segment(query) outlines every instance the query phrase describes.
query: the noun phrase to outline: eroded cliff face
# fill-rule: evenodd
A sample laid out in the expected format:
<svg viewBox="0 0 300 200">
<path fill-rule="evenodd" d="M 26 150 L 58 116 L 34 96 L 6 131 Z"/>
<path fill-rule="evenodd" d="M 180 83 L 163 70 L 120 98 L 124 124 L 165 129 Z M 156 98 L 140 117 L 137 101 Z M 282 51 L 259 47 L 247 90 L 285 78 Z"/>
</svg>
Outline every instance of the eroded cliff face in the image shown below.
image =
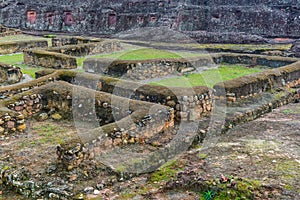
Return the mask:
<svg viewBox="0 0 300 200">
<path fill-rule="evenodd" d="M 183 31 L 235 32 L 244 32 L 248 34 L 254 34 L 268 36 L 283 37 L 295 37 L 299 36 L 300 22 L 300 0 L 206 0 L 153 0 L 149 1 L 143 0 L 53 0 L 44 1 L 30 0 L 9 0 L 0 2 L 0 22 L 6 26 L 30 30 L 47 31 L 51 31 L 106 34 L 111 34 L 132 28 L 139 27 L 146 27 L 167 26 L 172 29 Z"/>
</svg>

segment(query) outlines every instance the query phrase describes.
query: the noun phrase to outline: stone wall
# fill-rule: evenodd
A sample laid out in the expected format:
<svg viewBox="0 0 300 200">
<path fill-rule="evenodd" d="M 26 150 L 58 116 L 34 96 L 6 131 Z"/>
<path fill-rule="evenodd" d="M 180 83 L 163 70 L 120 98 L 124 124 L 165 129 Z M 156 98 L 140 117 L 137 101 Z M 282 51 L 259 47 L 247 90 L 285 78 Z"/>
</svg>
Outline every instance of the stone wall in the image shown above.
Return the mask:
<svg viewBox="0 0 300 200">
<path fill-rule="evenodd" d="M 214 63 L 218 64 L 222 63 L 237 64 L 245 64 L 250 66 L 254 66 L 258 65 L 265 66 L 272 68 L 276 68 L 291 64 L 298 61 L 298 59 L 285 57 L 273 56 L 245 54 L 225 53 L 222 53 L 218 54 L 213 54 L 211 55 L 214 62 Z"/>
<path fill-rule="evenodd" d="M 292 63 L 298 61 L 297 59 L 293 58 L 286 58 L 282 57 L 258 55 L 246 54 L 224 53 L 217 53 L 213 54 L 205 55 L 196 58 L 167 59 L 141 60 L 118 60 L 90 58 L 86 59 L 83 66 L 86 72 L 102 74 L 107 75 L 114 77 L 131 80 L 143 80 L 171 75 L 175 75 L 187 73 L 195 71 L 204 67 L 214 66 L 214 65 L 222 63 L 237 64 L 245 64 L 250 66 L 254 66 L 258 65 L 267 66 L 273 68 L 284 66 Z"/>
<path fill-rule="evenodd" d="M 0 37 L 3 37 L 13 35 L 21 34 L 23 32 L 17 29 L 8 28 L 1 25 L 0 26 Z"/>
<path fill-rule="evenodd" d="M 21 113 L 6 111 L 0 111 L 0 135 L 6 135 L 17 132 L 22 132 L 26 130 L 26 126 L 25 122 L 24 117 Z"/>
<path fill-rule="evenodd" d="M 70 56 L 60 53 L 52 52 L 44 50 L 27 50 L 25 51 L 24 52 L 24 63 L 28 65 L 38 66 L 47 68 L 64 69 L 70 69 L 77 68 L 77 66 L 76 57 Z"/>
<path fill-rule="evenodd" d="M 226 95 L 227 101 L 235 102 L 237 98 L 243 98 L 254 95 L 274 89 L 280 87 L 285 87 L 291 84 L 295 85 L 299 84 L 300 70 L 300 62 L 298 62 L 285 66 L 278 68 L 263 71 L 263 72 L 245 76 L 231 80 L 219 83 L 214 86 L 214 88 L 216 91 L 216 95 L 221 98 L 225 98 L 221 92 L 222 91 L 226 91 Z"/>
<path fill-rule="evenodd" d="M 167 59 L 145 60 L 130 60 L 116 61 L 108 59 L 96 59 L 90 58 L 85 61 L 83 67 L 87 73 L 88 72 L 109 75 L 115 77 L 132 80 L 143 80 L 171 75 L 175 75 L 181 73 L 194 71 L 198 65 L 189 61 L 182 59 Z"/>
<path fill-rule="evenodd" d="M 8 99 L 1 102 L 0 121 L 0 135 L 6 135 L 18 132 L 22 132 L 25 131 L 26 127 L 25 119 L 26 119 L 30 117 L 39 112 L 42 108 L 42 104 L 41 100 L 42 96 L 39 94 L 31 93 L 30 93 L 22 95 L 18 95 L 13 98 Z"/>
<path fill-rule="evenodd" d="M 175 110 L 175 115 L 177 120 L 194 121 L 203 117 L 207 115 L 212 111 L 213 107 L 213 100 L 212 91 L 208 88 L 204 86 L 194 87 L 186 89 L 187 88 L 170 88 L 162 86 L 158 86 L 146 84 L 142 84 L 134 82 L 113 78 L 85 73 L 67 72 L 69 73 L 62 73 L 59 79 L 69 82 L 73 84 L 82 86 L 96 90 L 114 94 L 124 97 L 136 100 L 157 103 L 171 107 Z"/>
<path fill-rule="evenodd" d="M 174 116 L 172 108 L 156 104 L 127 99 L 102 92 L 76 86 L 70 84 L 65 82 L 54 82 L 35 88 L 17 93 L 1 102 L 1 106 L 5 111 L 5 108 L 10 109 L 6 112 L 18 113 L 23 115 L 24 119 L 34 116 L 38 116 L 39 113 L 46 113 L 50 116 L 54 113 L 58 114 L 65 119 L 80 119 L 81 122 L 88 122 L 91 118 L 90 113 L 95 109 L 99 126 L 105 126 L 101 128 L 110 132 L 106 132 L 110 138 L 120 138 L 115 136 L 116 128 L 123 124 L 125 130 L 129 133 L 133 132 L 132 134 L 137 137 L 145 137 L 144 133 L 149 136 L 157 133 L 158 127 L 164 128 L 165 126 L 162 121 L 167 121 L 168 126 L 172 126 Z M 92 135 L 87 134 L 85 138 L 89 141 L 97 138 Z M 131 122 L 133 127 L 127 127 Z M 161 116 L 159 121 L 157 115 Z M 128 102 L 128 108 L 126 103 L 123 102 Z M 126 120 L 126 124 L 122 121 Z M 156 126 L 156 130 L 152 128 Z M 152 124 L 150 128 L 148 127 Z"/>
<path fill-rule="evenodd" d="M 15 66 L 8 65 L 4 63 L 0 63 L 0 85 L 3 85 L 17 83 L 22 79 L 23 75 L 20 68 Z"/>
<path fill-rule="evenodd" d="M 51 47 L 47 49 L 47 51 L 59 53 L 61 53 L 72 56 L 76 56 L 80 57 L 89 55 L 106 53 L 110 53 L 121 50 L 121 46 L 119 42 L 118 41 L 110 40 L 104 40 L 106 41 L 98 42 L 91 42 L 84 44 L 80 44 L 70 45 L 58 47 Z"/>
<path fill-rule="evenodd" d="M 44 48 L 48 47 L 48 43 L 47 40 L 33 40 L 31 41 L 25 41 L 7 42 L 1 42 L 0 45 L 0 54 L 10 54 L 18 52 L 22 52 L 22 51 L 34 48 Z"/>
<path fill-rule="evenodd" d="M 54 113 L 61 116 L 64 119 L 68 119 L 79 120 L 88 123 L 91 118 L 90 113 L 94 107 L 98 118 L 99 126 L 95 129 L 86 127 L 86 123 L 82 128 L 87 129 L 80 143 L 99 148 L 109 148 L 117 146 L 137 143 L 142 144 L 146 142 L 151 138 L 167 129 L 174 126 L 174 110 L 169 107 L 157 104 L 127 99 L 122 97 L 115 96 L 110 94 L 76 86 L 70 84 L 65 82 L 55 82 L 17 94 L 12 97 L 2 101 L 1 106 L 6 112 L 11 114 L 3 114 L 3 124 L 0 119 L 2 134 L 7 134 L 19 131 L 23 131 L 26 129 L 25 120 L 33 116 L 41 116 L 38 114 L 43 113 L 50 116 Z M 71 150 L 67 148 L 68 141 L 58 148 L 59 159 L 66 165 L 70 164 L 75 165 L 80 163 L 80 160 L 86 158 L 81 156 L 83 152 L 73 146 Z M 18 114 L 17 118 L 13 118 L 14 114 Z M 75 142 L 69 145 L 76 145 Z M 126 103 L 124 102 L 128 102 L 128 108 Z"/>
<path fill-rule="evenodd" d="M 256 35 L 246 34 L 243 32 L 218 32 L 198 31 L 185 31 L 183 32 L 195 41 L 199 43 L 211 43 L 240 44 L 250 44 L 248 43 L 262 44 L 267 43 L 267 39 L 261 36 Z"/>
<path fill-rule="evenodd" d="M 76 36 L 74 37 L 58 37 L 52 38 L 52 47 L 60 47 L 68 45 L 73 45 L 84 44 L 88 43 L 101 42 L 102 40 L 103 39 L 95 38 L 91 38 Z"/>
<path fill-rule="evenodd" d="M 1 87 L 0 90 L 0 99 L 6 99 L 14 96 L 15 95 L 28 91 L 34 88 L 39 87 L 48 83 L 51 82 L 58 80 L 61 72 L 59 71 L 57 71 L 55 72 L 39 78 L 40 79 L 35 79 L 31 81 L 25 83 L 17 84 L 19 85 Z"/>
<path fill-rule="evenodd" d="M 55 47 L 51 47 L 43 49 L 31 50 L 24 51 L 24 62 L 29 65 L 39 66 L 48 68 L 63 69 L 70 69 L 77 68 L 77 62 L 75 56 L 79 57 L 84 56 L 96 54 L 106 53 L 110 53 L 121 50 L 121 46 L 119 41 L 113 40 L 106 40 L 101 42 L 91 42 L 75 45 L 70 45 Z"/>
<path fill-rule="evenodd" d="M 184 88 L 177 88 L 143 84 L 109 77 L 86 73 L 79 73 L 71 71 L 57 71 L 52 74 L 53 70 L 44 70 L 39 73 L 42 76 L 41 79 L 45 79 L 47 77 L 52 77 L 52 79 L 60 80 L 64 81 L 96 90 L 135 100 L 162 104 L 171 107 L 175 110 L 175 120 L 194 121 L 208 115 L 213 110 L 213 97 L 212 90 L 204 86 L 193 87 L 188 89 Z"/>
<path fill-rule="evenodd" d="M 149 27 L 166 26 L 174 30 L 187 31 L 230 32 L 236 32 L 274 37 L 295 37 L 299 36 L 298 30 L 300 26 L 299 14 L 300 0 L 278 0 L 274 1 L 264 0 L 239 1 L 233 0 L 211 1 L 187 0 L 183 1 L 175 0 L 145 1 L 140 0 L 136 1 L 128 0 L 123 1 L 119 0 L 109 1 L 105 0 L 89 1 L 77 1 L 65 0 L 61 1 L 53 0 L 45 2 L 37 2 L 33 0 L 15 0 L 11 1 L 6 1 L 1 3 L 0 22 L 7 26 L 30 30 L 56 31 L 84 33 L 111 34 L 132 28 L 141 27 Z"/>
</svg>

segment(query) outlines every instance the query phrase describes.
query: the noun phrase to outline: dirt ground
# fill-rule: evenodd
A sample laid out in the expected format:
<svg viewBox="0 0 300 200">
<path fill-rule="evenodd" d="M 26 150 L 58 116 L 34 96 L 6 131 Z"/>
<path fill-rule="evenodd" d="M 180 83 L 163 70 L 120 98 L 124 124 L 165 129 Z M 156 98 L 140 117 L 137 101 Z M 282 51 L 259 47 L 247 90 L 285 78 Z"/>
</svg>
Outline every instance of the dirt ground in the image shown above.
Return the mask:
<svg viewBox="0 0 300 200">
<path fill-rule="evenodd" d="M 240 125 L 232 129 L 220 137 L 217 144 L 212 148 L 202 153 L 201 148 L 192 149 L 173 162 L 173 166 L 162 167 L 159 171 L 149 175 L 142 176 L 121 184 L 112 188 L 112 192 L 116 191 L 109 196 L 119 195 L 115 199 L 206 199 L 300 199 L 300 104 L 291 104 L 275 110 L 254 121 Z M 207 191 L 214 190 L 213 188 L 217 188 L 214 195 L 210 198 L 206 196 Z M 171 177 L 166 178 L 162 174 L 169 174 L 171 170 Z M 158 180 L 153 182 L 153 176 Z"/>
<path fill-rule="evenodd" d="M 299 103 L 284 106 L 253 121 L 237 126 L 220 136 L 215 146 L 205 151 L 201 149 L 201 143 L 182 155 L 164 165 L 157 171 L 138 176 L 131 179 L 119 182 L 116 177 L 100 168 L 82 172 L 78 170 L 65 173 L 56 169 L 55 145 L 71 137 L 76 131 L 72 124 L 67 122 L 51 121 L 40 122 L 32 121 L 26 134 L 12 137 L 2 137 L 0 143 L 1 162 L 19 169 L 26 167 L 35 179 L 46 182 L 59 181 L 69 185 L 78 193 L 77 199 L 190 199 L 300 199 L 300 105 Z M 14 192 L 10 192 L 2 188 L 2 197 L 8 199 L 23 199 Z M 92 187 L 91 191 L 84 191 L 87 187 Z M 81 174 L 87 174 L 86 178 Z"/>
</svg>

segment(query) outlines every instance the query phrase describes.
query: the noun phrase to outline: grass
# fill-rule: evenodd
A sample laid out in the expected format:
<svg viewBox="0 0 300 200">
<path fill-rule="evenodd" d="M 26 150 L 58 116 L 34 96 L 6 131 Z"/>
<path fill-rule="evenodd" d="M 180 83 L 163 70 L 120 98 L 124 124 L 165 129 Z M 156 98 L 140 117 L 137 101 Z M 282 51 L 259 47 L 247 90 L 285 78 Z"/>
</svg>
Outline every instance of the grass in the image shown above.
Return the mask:
<svg viewBox="0 0 300 200">
<path fill-rule="evenodd" d="M 300 106 L 296 107 L 296 108 L 292 110 L 293 109 L 286 109 L 282 111 L 282 113 L 287 114 L 299 114 L 300 112 Z"/>
<path fill-rule="evenodd" d="M 151 182 L 155 183 L 159 183 L 163 181 L 168 181 L 175 177 L 176 176 L 178 172 L 182 170 L 185 163 L 181 162 L 177 160 L 173 160 L 175 161 L 170 161 L 161 166 L 158 171 L 155 172 L 151 174 L 151 179 L 150 177 Z"/>
<path fill-rule="evenodd" d="M 7 64 L 16 66 L 20 67 L 23 74 L 27 74 L 34 78 L 35 78 L 35 72 L 36 72 L 42 69 L 43 68 L 34 67 L 30 67 L 26 65 L 23 63 L 24 57 L 23 53 L 19 53 L 17 54 L 12 54 L 0 55 L 0 62 Z"/>
<path fill-rule="evenodd" d="M 242 65 L 227 65 L 223 64 L 217 69 L 211 69 L 195 74 L 191 74 L 179 77 L 165 79 L 155 82 L 149 83 L 155 85 L 160 85 L 172 87 L 183 87 L 198 86 L 202 85 L 203 86 L 207 86 L 211 88 L 217 83 L 223 81 L 229 80 L 250 74 L 251 74 L 259 72 L 263 70 L 261 67 L 247 68 L 246 66 Z"/>
<path fill-rule="evenodd" d="M 63 138 L 57 136 L 62 135 L 61 133 L 66 131 L 65 128 L 48 123 L 47 123 L 36 126 L 32 127 L 33 134 L 34 133 L 38 135 L 37 140 L 33 140 L 31 144 L 31 145 L 38 144 L 44 144 L 48 143 L 59 144 L 63 143 Z"/>
<path fill-rule="evenodd" d="M 229 183 L 223 184 L 219 184 L 218 187 L 219 192 L 217 192 L 215 196 L 211 199 L 218 200 L 223 200 L 242 199 L 252 199 L 254 194 L 260 190 L 258 189 L 262 186 L 261 185 L 260 181 L 256 180 L 252 180 L 246 179 L 241 180 L 235 179 L 234 181 L 236 182 L 237 188 L 229 187 L 226 185 Z M 206 200 L 206 199 L 203 194 L 203 196 L 200 196 L 200 200 L 204 199 Z"/>
<path fill-rule="evenodd" d="M 188 52 L 173 52 L 150 48 L 142 48 L 140 49 L 130 49 L 125 51 L 121 51 L 108 54 L 104 54 L 92 55 L 90 56 L 77 58 L 77 65 L 79 66 L 83 66 L 83 63 L 85 59 L 90 58 L 107 58 L 117 60 L 143 60 L 156 59 L 173 58 L 177 58 L 194 57 L 203 55 L 203 54 Z"/>
</svg>

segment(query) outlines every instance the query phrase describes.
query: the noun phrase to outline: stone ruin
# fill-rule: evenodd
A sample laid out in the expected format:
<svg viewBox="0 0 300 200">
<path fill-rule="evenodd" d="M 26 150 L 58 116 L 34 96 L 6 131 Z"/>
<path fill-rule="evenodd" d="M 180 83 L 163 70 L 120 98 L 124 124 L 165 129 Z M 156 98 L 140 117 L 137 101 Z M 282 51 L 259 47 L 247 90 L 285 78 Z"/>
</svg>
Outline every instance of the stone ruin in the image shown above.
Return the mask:
<svg viewBox="0 0 300 200">
<path fill-rule="evenodd" d="M 63 120 L 71 120 L 78 124 L 78 132 L 72 133 L 72 138 L 56 146 L 57 160 L 55 164 L 63 173 L 70 173 L 74 170 L 84 169 L 97 163 L 103 165 L 105 170 L 116 176 L 119 181 L 147 172 L 154 170 L 170 158 L 189 148 L 193 143 L 201 141 L 212 132 L 225 132 L 234 126 L 254 119 L 282 105 L 299 100 L 300 68 L 300 62 L 297 58 L 293 58 L 248 54 L 226 53 L 217 53 L 208 58 L 202 57 L 189 61 L 181 59 L 166 60 L 122 61 L 112 62 L 108 65 L 103 65 L 104 60 L 91 59 L 86 61 L 85 70 L 93 73 L 78 73 L 74 71 L 48 69 L 37 73 L 38 78 L 29 82 L 0 88 L 1 101 L 0 122 L 0 134 L 7 135 L 16 135 L 26 132 L 27 123 L 35 118 L 49 118 L 54 115 Z M 270 66 L 269 70 L 216 84 L 213 89 L 203 86 L 192 87 L 190 91 L 182 88 L 171 88 L 133 82 L 135 76 L 129 77 L 136 72 L 139 76 L 140 69 L 146 69 L 152 65 L 160 66 L 178 71 L 211 62 L 211 60 L 217 63 L 239 63 Z M 22 172 L 13 171 L 8 168 L 2 167 L 2 182 L 6 187 L 11 188 L 31 198 L 52 197 L 67 199 L 74 196 L 70 188 L 59 188 L 37 178 L 29 179 L 21 178 Z M 57 54 L 80 55 L 91 52 L 90 48 L 94 47 L 94 42 L 81 43 L 82 39 L 74 38 L 69 40 L 65 39 L 54 39 L 55 47 L 38 50 L 25 50 L 25 59 L 27 63 L 40 61 L 27 58 L 37 56 L 41 52 L 46 54 L 50 57 Z M 118 41 L 112 40 L 95 42 L 100 45 L 101 52 L 117 51 L 120 47 Z M 226 116 L 224 120 L 216 118 L 213 127 L 208 127 L 208 122 L 222 106 L 227 107 Z M 145 154 L 135 151 L 137 147 L 152 147 L 155 146 L 157 151 L 150 151 Z M 115 158 L 126 148 L 130 149 L 131 158 Z M 250 102 L 247 110 L 240 106 L 240 102 L 246 101 Z M 54 67 L 46 63 L 44 67 L 52 68 Z M 154 77 L 165 75 L 152 73 Z M 129 80 L 118 79 L 123 76 Z M 103 70 L 102 66 L 106 66 L 107 71 Z M 280 96 L 276 95 L 278 89 Z M 275 90 L 275 95 L 270 92 Z"/>
<path fill-rule="evenodd" d="M 2 25 L 0 25 L 0 37 L 8 36 L 13 35 L 21 34 L 22 32 L 21 30 L 10 28 L 8 28 Z"/>
<path fill-rule="evenodd" d="M 122 50 L 121 42 L 114 39 L 94 39 L 82 37 L 60 37 L 52 39 L 52 48 L 45 41 L 13 42 L 9 44 L 3 44 L 2 53 L 8 53 L 24 51 L 24 62 L 29 65 L 40 66 L 49 69 L 37 72 L 37 79 L 24 83 L 0 88 L 1 107 L 0 112 L 0 136 L 17 136 L 26 133 L 28 124 L 33 120 L 46 120 L 54 116 L 61 120 L 72 121 L 77 125 L 78 130 L 71 133 L 71 139 L 56 145 L 56 155 L 52 155 L 55 169 L 45 169 L 42 178 L 20 170 L 15 170 L 0 162 L 2 184 L 31 199 L 48 198 L 69 199 L 75 196 L 72 186 L 61 186 L 61 180 L 72 175 L 74 169 L 85 175 L 87 169 L 100 166 L 101 170 L 108 172 L 119 181 L 133 177 L 156 169 L 169 159 L 188 149 L 192 144 L 200 142 L 217 132 L 224 133 L 234 126 L 257 118 L 273 109 L 300 99 L 300 61 L 296 58 L 250 54 L 243 52 L 223 52 L 188 60 L 184 59 L 163 59 L 130 61 L 99 59 L 87 59 L 84 64 L 85 74 L 69 70 L 77 68 L 76 57 Z M 298 1 L 249 1 L 108 1 L 48 1 L 44 3 L 29 1 L 7 1 L 1 3 L 0 17 L 6 25 L 32 31 L 82 32 L 102 34 L 110 34 L 136 27 L 145 27 L 166 26 L 172 29 L 183 31 L 196 40 L 212 41 L 217 42 L 232 41 L 237 31 L 242 43 L 252 41 L 266 43 L 265 37 L 294 37 L 299 24 L 295 17 L 298 13 Z M 211 62 L 268 66 L 270 69 L 258 73 L 219 83 L 212 88 L 201 86 L 187 88 L 171 88 L 133 82 L 139 80 L 161 77 L 174 73 L 184 73 L 197 70 L 197 66 L 206 65 Z M 6 83 L 14 79 L 16 83 L 21 74 L 18 68 L 4 66 L 5 71 L 0 70 L 1 77 Z M 80 181 L 91 179 L 99 174 L 86 174 Z M 217 40 L 219 33 L 226 30 L 225 39 Z M 139 153 L 140 148 L 148 148 L 146 153 Z M 121 157 L 127 147 L 129 155 Z M 224 119 L 218 118 L 218 113 L 224 113 Z M 208 125 L 213 118 L 213 127 Z M 245 9 L 244 4 L 250 5 Z M 55 182 L 54 177 L 60 180 Z"/>
<path fill-rule="evenodd" d="M 21 67 L 12 66 L 2 63 L 0 63 L 0 84 L 3 85 L 16 83 L 20 82 L 23 76 L 23 74 L 20 68 Z"/>
</svg>

